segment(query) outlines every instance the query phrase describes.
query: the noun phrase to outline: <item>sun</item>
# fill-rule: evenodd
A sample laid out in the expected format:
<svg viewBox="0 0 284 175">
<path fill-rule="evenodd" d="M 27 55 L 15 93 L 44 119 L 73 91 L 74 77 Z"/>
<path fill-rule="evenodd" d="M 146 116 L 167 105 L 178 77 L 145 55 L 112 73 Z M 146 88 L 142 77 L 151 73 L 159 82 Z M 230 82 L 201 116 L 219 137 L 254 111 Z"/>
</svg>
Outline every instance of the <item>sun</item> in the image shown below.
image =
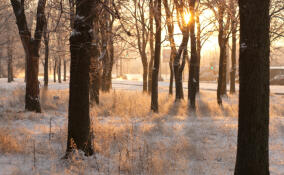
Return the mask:
<svg viewBox="0 0 284 175">
<path fill-rule="evenodd" d="M 191 21 L 191 16 L 190 12 L 186 11 L 185 11 L 184 15 L 184 19 L 187 25 L 188 23 L 189 25 L 190 19 Z"/>
</svg>

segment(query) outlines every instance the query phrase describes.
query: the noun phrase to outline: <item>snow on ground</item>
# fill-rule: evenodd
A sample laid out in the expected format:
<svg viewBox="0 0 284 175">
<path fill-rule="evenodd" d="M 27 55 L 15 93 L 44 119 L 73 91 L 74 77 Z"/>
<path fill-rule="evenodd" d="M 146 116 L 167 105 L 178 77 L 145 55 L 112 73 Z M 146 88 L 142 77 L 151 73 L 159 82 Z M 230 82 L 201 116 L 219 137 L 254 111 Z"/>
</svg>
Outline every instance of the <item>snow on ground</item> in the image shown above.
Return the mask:
<svg viewBox="0 0 284 175">
<path fill-rule="evenodd" d="M 68 83 L 51 83 L 48 90 L 41 90 L 41 102 L 44 113 L 38 114 L 24 111 L 24 84 L 21 78 L 12 83 L 6 83 L 6 79 L 0 79 L 0 175 L 20 174 L 56 174 L 60 175 L 65 174 L 135 174 L 180 175 L 184 174 L 191 175 L 214 175 L 233 174 L 235 161 L 237 138 L 237 95 L 230 95 L 224 99 L 224 107 L 219 107 L 216 103 L 216 94 L 213 90 L 215 85 L 202 83 L 201 92 L 197 99 L 197 109 L 195 113 L 187 108 L 187 99 L 176 104 L 173 97 L 167 95 L 167 82 L 160 82 L 159 106 L 160 114 L 153 114 L 150 110 L 150 96 L 142 93 L 141 82 L 118 80 L 114 80 L 114 90 L 109 94 L 101 94 L 101 104 L 92 108 L 91 113 L 95 155 L 91 157 L 86 157 L 80 152 L 75 152 L 70 160 L 62 160 L 66 146 L 67 124 L 68 90 Z M 271 94 L 270 121 L 270 170 L 272 175 L 284 174 L 284 96 Z M 282 91 L 283 87 L 278 89 L 274 86 L 276 92 Z M 58 95 L 59 99 L 53 97 Z"/>
</svg>

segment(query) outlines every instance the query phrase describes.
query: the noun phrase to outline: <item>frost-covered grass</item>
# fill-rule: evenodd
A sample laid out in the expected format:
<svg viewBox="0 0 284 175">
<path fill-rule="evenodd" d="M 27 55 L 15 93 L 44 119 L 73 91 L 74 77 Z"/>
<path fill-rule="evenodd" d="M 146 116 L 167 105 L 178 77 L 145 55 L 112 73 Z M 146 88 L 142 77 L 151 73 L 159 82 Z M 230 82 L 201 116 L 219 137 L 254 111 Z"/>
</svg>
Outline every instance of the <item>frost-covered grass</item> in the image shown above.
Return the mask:
<svg viewBox="0 0 284 175">
<path fill-rule="evenodd" d="M 10 84 L 1 82 L 0 89 L 0 174 L 28 174 L 59 174 L 88 174 L 149 174 L 162 175 L 167 174 L 208 175 L 233 174 L 235 161 L 237 137 L 237 113 L 238 105 L 237 95 L 230 95 L 224 98 L 224 107 L 219 107 L 216 102 L 216 95 L 214 91 L 207 91 L 203 90 L 197 98 L 197 112 L 188 109 L 187 100 L 175 103 L 173 98 L 165 92 L 159 94 L 159 114 L 155 114 L 150 111 L 150 96 L 139 91 L 114 90 L 107 94 L 101 93 L 100 104 L 91 109 L 92 126 L 95 155 L 87 158 L 80 152 L 74 152 L 70 160 L 62 160 L 66 149 L 67 123 L 68 91 L 65 85 L 51 84 L 48 90 L 41 90 L 41 101 L 43 113 L 39 114 L 24 111 L 24 85 L 17 82 Z M 270 166 L 271 174 L 284 174 L 284 101 L 284 97 L 271 94 L 270 145 Z"/>
</svg>

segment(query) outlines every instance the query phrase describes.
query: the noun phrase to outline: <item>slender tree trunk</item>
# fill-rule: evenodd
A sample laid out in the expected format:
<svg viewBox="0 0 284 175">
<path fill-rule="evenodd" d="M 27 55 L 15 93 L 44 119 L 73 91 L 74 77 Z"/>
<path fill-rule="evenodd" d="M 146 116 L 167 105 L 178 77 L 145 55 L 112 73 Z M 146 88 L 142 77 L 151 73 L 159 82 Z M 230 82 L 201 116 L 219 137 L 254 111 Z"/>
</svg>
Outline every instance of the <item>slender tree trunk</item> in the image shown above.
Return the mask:
<svg viewBox="0 0 284 175">
<path fill-rule="evenodd" d="M 58 82 L 61 83 L 61 56 L 59 56 L 57 69 L 58 77 Z"/>
<path fill-rule="evenodd" d="M 237 147 L 237 151 L 235 171 L 235 175 L 269 175 L 269 90 L 269 70 L 270 40 L 269 35 L 270 23 L 269 10 L 270 0 L 260 0 L 239 0 L 240 18 L 240 56 L 239 60 L 240 82 L 239 107 L 238 143 Z"/>
<path fill-rule="evenodd" d="M 169 94 L 172 95 L 173 93 L 173 88 L 174 72 L 173 63 L 175 58 L 177 54 L 176 46 L 174 38 L 174 27 L 173 18 L 173 14 L 170 10 L 170 8 L 167 0 L 163 0 L 164 8 L 165 6 L 166 16 L 166 22 L 168 30 L 169 35 L 169 39 L 171 48 L 171 52 L 169 65 L 170 69 L 170 77 L 169 90 Z"/>
<path fill-rule="evenodd" d="M 200 16 L 199 11 L 197 11 L 196 16 L 197 32 L 196 44 L 197 58 L 197 71 L 196 84 L 197 82 L 196 92 L 199 93 L 200 89 L 200 70 L 201 54 L 201 33 Z"/>
<path fill-rule="evenodd" d="M 57 59 L 56 57 L 54 61 L 53 74 L 54 82 L 56 82 L 56 74 L 57 70 L 56 72 L 57 68 Z"/>
<path fill-rule="evenodd" d="M 8 82 L 12 82 L 13 80 L 13 47 L 12 49 L 13 45 L 13 38 L 12 36 L 8 36 L 7 52 L 8 60 L 7 68 L 8 72 Z"/>
<path fill-rule="evenodd" d="M 188 90 L 188 98 L 190 102 L 190 107 L 194 109 L 195 109 L 195 101 L 198 84 L 197 80 L 198 78 L 198 67 L 199 69 L 198 62 L 198 57 L 196 47 L 195 28 L 195 9 L 194 11 L 195 4 L 195 0 L 191 0 L 190 3 L 190 11 L 191 15 L 190 26 L 190 34 L 191 48 L 191 52 L 190 67 L 189 71 Z"/>
<path fill-rule="evenodd" d="M 67 77 L 66 73 L 67 75 L 67 61 L 64 57 L 63 63 L 64 61 L 63 65 L 64 63 L 64 77 L 63 81 L 66 81 L 67 79 L 66 75 Z"/>
<path fill-rule="evenodd" d="M 90 59 L 91 55 L 90 50 L 93 36 L 89 31 L 93 29 L 93 17 L 89 17 L 92 11 L 94 4 L 92 0 L 76 0 L 76 16 L 79 16 L 81 18 L 75 18 L 74 25 L 74 29 L 77 33 L 70 36 L 70 50 L 71 54 L 70 79 L 69 104 L 68 123 L 68 132 L 67 147 L 66 156 L 74 149 L 78 149 L 84 151 L 86 155 L 92 155 L 93 151 L 91 137 L 91 131 L 89 109 L 89 79 Z"/>
<path fill-rule="evenodd" d="M 149 20 L 150 29 L 149 33 L 150 35 L 149 39 L 150 51 L 150 58 L 148 72 L 148 93 L 151 94 L 152 90 L 152 72 L 154 61 L 154 37 L 153 26 L 154 28 L 153 20 L 154 16 L 153 9 L 153 0 L 151 0 L 149 1 L 149 5 L 150 11 L 149 9 L 149 14 L 150 22 Z"/>
<path fill-rule="evenodd" d="M 151 103 L 151 110 L 155 112 L 158 112 L 158 78 L 160 63 L 161 45 L 161 0 L 156 0 L 156 4 L 155 16 L 156 27 L 155 42 L 155 50 L 154 65 L 152 75 L 152 86 Z"/>
<path fill-rule="evenodd" d="M 234 0 L 231 0 L 232 16 L 231 24 L 232 38 L 232 46 L 231 59 L 231 63 L 230 80 L 230 93 L 233 94 L 235 93 L 235 84 L 236 66 L 236 47 L 237 37 L 236 39 L 237 29 L 236 12 L 236 8 Z"/>
<path fill-rule="evenodd" d="M 48 87 L 49 73 L 48 69 L 49 63 L 49 36 L 47 36 L 47 32 L 45 30 L 44 32 L 44 38 L 45 52 L 44 71 L 44 86 L 47 87 Z"/>
</svg>

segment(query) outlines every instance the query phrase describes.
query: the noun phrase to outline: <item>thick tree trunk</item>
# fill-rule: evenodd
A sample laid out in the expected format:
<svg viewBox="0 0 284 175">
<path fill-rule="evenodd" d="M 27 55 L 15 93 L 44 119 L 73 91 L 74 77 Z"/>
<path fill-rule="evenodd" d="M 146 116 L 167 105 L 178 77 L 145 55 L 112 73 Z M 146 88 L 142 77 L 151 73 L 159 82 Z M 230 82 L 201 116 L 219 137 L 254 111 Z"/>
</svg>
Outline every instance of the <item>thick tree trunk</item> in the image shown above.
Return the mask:
<svg viewBox="0 0 284 175">
<path fill-rule="evenodd" d="M 31 55 L 28 55 L 27 66 L 27 73 L 26 90 L 25 103 L 26 101 L 25 108 L 26 110 L 31 111 L 41 112 L 40 102 L 39 97 L 39 83 L 38 79 L 39 63 L 39 57 L 37 53 L 34 53 L 32 50 L 30 51 Z"/>
<path fill-rule="evenodd" d="M 182 42 L 176 55 L 174 59 L 174 66 L 173 64 L 175 80 L 176 94 L 176 99 L 174 100 L 178 101 L 184 98 L 183 92 L 182 79 L 182 75 L 184 66 L 182 66 L 185 61 L 185 59 L 183 59 L 182 64 L 180 64 L 180 59 L 183 53 L 184 57 L 183 58 L 185 58 L 185 55 L 187 51 L 187 46 L 189 38 L 189 32 L 188 27 L 184 33 L 183 31 L 183 37 Z"/>
<path fill-rule="evenodd" d="M 197 79 L 198 81 L 198 73 L 199 69 L 198 62 L 198 57 L 196 47 L 195 28 L 195 9 L 194 11 L 195 4 L 195 0 L 191 0 L 190 3 L 190 11 L 191 15 L 190 26 L 190 34 L 191 48 L 191 52 L 190 67 L 189 71 L 188 90 L 188 98 L 190 102 L 190 107 L 194 109 L 195 109 L 195 101 L 198 84 Z"/>
<path fill-rule="evenodd" d="M 78 149 L 84 151 L 86 155 L 92 155 L 93 151 L 91 137 L 91 131 L 89 109 L 89 78 L 90 60 L 91 54 L 90 52 L 92 40 L 92 33 L 88 31 L 93 30 L 93 18 L 89 17 L 92 11 L 92 8 L 94 4 L 92 0 L 76 0 L 76 15 L 79 18 L 75 18 L 73 31 L 70 37 L 71 67 L 70 65 L 70 82 L 69 101 L 68 124 L 68 132 L 67 147 L 66 156 L 74 149 Z"/>
<path fill-rule="evenodd" d="M 269 33 L 270 23 L 269 10 L 270 0 L 260 0 L 239 0 L 240 18 L 240 56 L 239 60 L 240 82 L 239 107 L 238 143 L 237 150 L 237 154 L 235 170 L 235 175 L 269 175 L 269 90 L 269 66 L 270 44 Z"/>
<path fill-rule="evenodd" d="M 155 15 L 156 28 L 155 41 L 155 50 L 154 65 L 152 75 L 152 86 L 151 103 L 151 110 L 155 112 L 158 112 L 158 79 L 160 63 L 161 45 L 161 0 L 156 0 L 157 7 L 154 15 Z"/>
</svg>

